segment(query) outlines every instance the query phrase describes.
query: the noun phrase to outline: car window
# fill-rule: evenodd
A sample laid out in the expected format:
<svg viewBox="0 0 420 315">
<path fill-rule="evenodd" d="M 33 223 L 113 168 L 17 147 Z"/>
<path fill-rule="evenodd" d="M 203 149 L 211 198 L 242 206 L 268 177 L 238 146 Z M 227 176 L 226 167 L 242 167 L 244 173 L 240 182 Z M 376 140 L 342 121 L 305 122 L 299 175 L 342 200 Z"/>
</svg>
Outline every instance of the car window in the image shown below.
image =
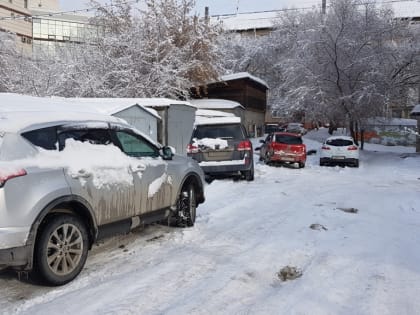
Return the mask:
<svg viewBox="0 0 420 315">
<path fill-rule="evenodd" d="M 137 157 L 156 157 L 160 155 L 156 147 L 150 143 L 146 140 L 137 135 L 132 134 L 125 131 L 116 131 L 115 133 L 117 138 L 120 143 L 122 151 L 130 156 Z"/>
<path fill-rule="evenodd" d="M 110 135 L 109 130 L 105 129 L 65 129 L 67 130 L 60 131 L 58 136 L 59 146 L 61 151 L 65 146 L 65 141 L 68 139 L 72 139 L 83 142 L 88 142 L 92 144 L 97 144 L 106 145 L 112 143 Z"/>
<path fill-rule="evenodd" d="M 34 145 L 42 148 L 48 150 L 56 150 L 57 148 L 57 127 L 47 127 L 49 128 L 44 128 L 30 131 L 22 133 L 22 136 L 29 141 Z"/>
<path fill-rule="evenodd" d="M 196 126 L 196 128 L 193 133 L 193 138 L 201 139 L 206 138 L 211 138 L 216 139 L 214 138 L 229 139 L 244 139 L 245 135 L 242 129 L 240 124 L 227 124 L 223 125 L 200 125 Z"/>
<path fill-rule="evenodd" d="M 302 140 L 300 137 L 296 137 L 287 135 L 276 135 L 275 138 L 275 142 L 279 143 L 290 144 L 302 144 Z"/>
<path fill-rule="evenodd" d="M 326 141 L 327 146 L 328 145 L 340 147 L 344 146 L 348 146 L 353 145 L 353 141 L 346 139 L 330 139 Z"/>
</svg>

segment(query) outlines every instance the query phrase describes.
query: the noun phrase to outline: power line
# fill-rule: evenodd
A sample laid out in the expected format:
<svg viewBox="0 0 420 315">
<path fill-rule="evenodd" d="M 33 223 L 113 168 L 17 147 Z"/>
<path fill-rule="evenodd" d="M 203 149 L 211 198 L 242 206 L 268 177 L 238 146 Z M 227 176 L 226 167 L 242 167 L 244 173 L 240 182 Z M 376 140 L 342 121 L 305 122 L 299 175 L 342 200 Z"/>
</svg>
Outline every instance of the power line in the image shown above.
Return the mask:
<svg viewBox="0 0 420 315">
<path fill-rule="evenodd" d="M 81 9 L 65 11 L 53 12 L 28 16 L 24 15 L 17 15 L 8 17 L 0 17 L 0 21 L 3 20 L 15 20 L 33 18 L 50 17 L 62 15 L 68 15 L 87 12 L 96 11 L 102 8 L 108 8 L 115 7 L 118 5 L 111 3 L 85 9 Z M 211 17 L 220 17 L 238 15 L 245 14 L 249 14 L 275 12 L 295 11 L 304 10 L 308 10 L 313 9 L 314 6 L 322 6 L 312 1 L 313 5 L 305 7 L 295 8 L 288 8 L 269 10 L 253 11 L 236 13 L 229 13 L 225 14 L 211 15 Z M 384 0 L 378 3 L 381 4 L 396 3 L 413 2 L 420 2 L 420 0 Z M 134 4 L 139 2 L 139 0 L 130 0 L 119 3 L 122 4 Z M 361 4 L 363 5 L 372 3 L 366 2 Z"/>
<path fill-rule="evenodd" d="M 315 2 L 311 2 L 311 6 L 308 2 L 308 6 L 296 8 L 296 7 L 269 10 L 251 11 L 235 13 L 231 13 L 219 14 L 211 15 L 211 17 L 227 17 L 231 16 L 248 14 L 267 13 L 284 12 L 291 11 L 310 10 L 314 8 L 315 7 L 321 7 L 321 3 L 322 2 L 319 1 Z M 356 5 L 378 4 L 404 3 L 411 2 L 411 3 L 420 2 L 420 0 L 384 0 L 376 3 L 372 2 L 364 2 Z M 331 6 L 330 5 L 329 6 L 327 2 L 327 7 Z"/>
<path fill-rule="evenodd" d="M 49 17 L 61 15 L 68 15 L 87 12 L 96 11 L 102 8 L 108 8 L 115 7 L 118 5 L 116 4 L 112 4 L 112 1 L 111 3 L 85 9 L 80 9 L 67 11 L 53 12 L 28 16 L 24 15 L 17 15 L 8 17 L 0 17 L 0 20 L 12 20 L 23 19 L 34 18 Z M 118 4 L 134 4 L 139 2 L 139 0 L 131 0 L 127 1 L 121 2 Z"/>
</svg>

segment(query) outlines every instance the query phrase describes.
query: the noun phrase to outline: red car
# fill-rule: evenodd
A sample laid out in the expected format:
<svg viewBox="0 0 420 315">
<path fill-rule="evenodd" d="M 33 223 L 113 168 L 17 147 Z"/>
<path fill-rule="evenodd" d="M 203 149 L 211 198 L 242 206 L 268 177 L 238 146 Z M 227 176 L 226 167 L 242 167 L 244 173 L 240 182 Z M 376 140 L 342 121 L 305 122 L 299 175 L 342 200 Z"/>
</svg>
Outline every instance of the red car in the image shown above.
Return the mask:
<svg viewBox="0 0 420 315">
<path fill-rule="evenodd" d="M 275 132 L 270 134 L 269 134 L 265 140 L 259 140 L 263 144 L 260 149 L 260 160 L 264 160 L 266 164 L 276 163 L 276 162 L 280 163 L 297 164 L 299 168 L 304 168 L 306 161 L 306 147 L 303 143 L 302 138 L 299 134 L 284 132 Z"/>
</svg>

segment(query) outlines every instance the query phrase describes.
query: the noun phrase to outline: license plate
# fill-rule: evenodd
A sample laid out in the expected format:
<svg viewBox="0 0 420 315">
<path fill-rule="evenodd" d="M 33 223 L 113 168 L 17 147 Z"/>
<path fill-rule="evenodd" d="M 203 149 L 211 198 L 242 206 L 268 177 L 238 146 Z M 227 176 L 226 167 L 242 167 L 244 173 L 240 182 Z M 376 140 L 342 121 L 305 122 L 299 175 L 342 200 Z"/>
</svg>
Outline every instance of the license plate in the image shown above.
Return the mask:
<svg viewBox="0 0 420 315">
<path fill-rule="evenodd" d="M 282 160 L 287 161 L 294 161 L 294 158 L 286 157 L 282 157 Z"/>
<path fill-rule="evenodd" d="M 342 156 L 334 156 L 331 158 L 336 159 L 343 159 L 346 157 Z"/>
<path fill-rule="evenodd" d="M 224 157 L 228 155 L 229 154 L 223 151 L 217 152 L 219 151 L 210 151 L 212 152 L 208 152 L 208 156 L 211 157 Z"/>
</svg>

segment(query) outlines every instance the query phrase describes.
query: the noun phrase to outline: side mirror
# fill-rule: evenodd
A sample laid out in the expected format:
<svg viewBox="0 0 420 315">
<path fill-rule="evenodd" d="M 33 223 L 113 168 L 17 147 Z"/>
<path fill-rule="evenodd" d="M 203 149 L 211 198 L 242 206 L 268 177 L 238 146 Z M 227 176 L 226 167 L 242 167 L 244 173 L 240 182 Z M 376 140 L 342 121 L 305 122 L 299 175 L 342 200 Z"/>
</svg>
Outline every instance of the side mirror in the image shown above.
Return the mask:
<svg viewBox="0 0 420 315">
<path fill-rule="evenodd" d="M 265 144 L 265 140 L 261 140 L 258 142 Z"/>
<path fill-rule="evenodd" d="M 172 148 L 168 146 L 164 146 L 161 150 L 161 154 L 163 159 L 166 160 L 172 160 L 174 153 L 173 148 Z"/>
<path fill-rule="evenodd" d="M 317 150 L 313 149 L 308 151 L 307 150 L 307 155 L 312 155 L 317 153 Z"/>
</svg>

